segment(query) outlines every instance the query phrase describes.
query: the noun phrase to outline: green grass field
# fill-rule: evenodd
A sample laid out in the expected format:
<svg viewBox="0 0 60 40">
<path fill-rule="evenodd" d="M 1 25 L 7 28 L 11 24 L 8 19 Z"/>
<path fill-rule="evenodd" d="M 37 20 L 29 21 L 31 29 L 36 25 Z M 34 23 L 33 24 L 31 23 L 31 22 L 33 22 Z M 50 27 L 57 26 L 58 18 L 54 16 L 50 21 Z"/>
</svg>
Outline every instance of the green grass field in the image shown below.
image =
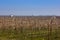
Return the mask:
<svg viewBox="0 0 60 40">
<path fill-rule="evenodd" d="M 51 35 L 50 32 L 47 30 L 49 29 L 41 28 L 42 29 L 36 28 L 32 29 L 30 28 L 26 29 L 28 28 L 22 28 L 18 29 L 0 29 L 0 40 L 60 40 L 60 29 L 58 29 L 52 30 Z"/>
</svg>

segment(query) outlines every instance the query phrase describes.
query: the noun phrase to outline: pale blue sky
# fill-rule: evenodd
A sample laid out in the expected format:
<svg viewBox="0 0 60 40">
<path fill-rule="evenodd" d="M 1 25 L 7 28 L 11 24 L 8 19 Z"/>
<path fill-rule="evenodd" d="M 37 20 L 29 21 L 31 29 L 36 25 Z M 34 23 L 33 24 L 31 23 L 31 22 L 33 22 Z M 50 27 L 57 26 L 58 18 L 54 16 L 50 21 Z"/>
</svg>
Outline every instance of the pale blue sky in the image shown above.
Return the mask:
<svg viewBox="0 0 60 40">
<path fill-rule="evenodd" d="M 10 14 L 17 15 L 37 15 L 35 16 L 44 15 L 60 15 L 60 0 L 0 0 L 0 15 L 12 15 Z"/>
</svg>

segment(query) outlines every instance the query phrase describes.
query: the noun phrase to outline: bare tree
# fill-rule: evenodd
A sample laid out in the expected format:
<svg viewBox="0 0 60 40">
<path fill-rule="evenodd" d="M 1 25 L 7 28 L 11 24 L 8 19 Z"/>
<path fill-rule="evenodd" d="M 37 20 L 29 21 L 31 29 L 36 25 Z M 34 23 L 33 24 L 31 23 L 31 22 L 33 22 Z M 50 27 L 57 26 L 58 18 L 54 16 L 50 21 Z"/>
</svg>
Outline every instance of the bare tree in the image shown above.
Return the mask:
<svg viewBox="0 0 60 40">
<path fill-rule="evenodd" d="M 56 18 L 57 17 L 53 16 L 50 21 L 48 25 L 48 40 L 52 40 L 52 25 L 54 21 Z"/>
</svg>

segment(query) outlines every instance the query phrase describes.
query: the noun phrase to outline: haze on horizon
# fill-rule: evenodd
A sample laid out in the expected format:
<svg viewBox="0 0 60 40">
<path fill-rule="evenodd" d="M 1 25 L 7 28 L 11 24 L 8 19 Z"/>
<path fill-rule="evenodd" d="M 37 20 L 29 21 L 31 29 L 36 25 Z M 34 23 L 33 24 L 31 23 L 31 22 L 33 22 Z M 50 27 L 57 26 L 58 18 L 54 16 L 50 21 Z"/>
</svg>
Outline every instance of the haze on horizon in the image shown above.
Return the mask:
<svg viewBox="0 0 60 40">
<path fill-rule="evenodd" d="M 60 0 L 0 0 L 0 15 L 12 15 L 10 14 L 17 15 L 22 15 L 20 16 L 25 15 L 23 16 L 30 15 L 28 16 L 32 15 L 36 16 L 43 15 L 56 15 L 60 16 Z"/>
</svg>

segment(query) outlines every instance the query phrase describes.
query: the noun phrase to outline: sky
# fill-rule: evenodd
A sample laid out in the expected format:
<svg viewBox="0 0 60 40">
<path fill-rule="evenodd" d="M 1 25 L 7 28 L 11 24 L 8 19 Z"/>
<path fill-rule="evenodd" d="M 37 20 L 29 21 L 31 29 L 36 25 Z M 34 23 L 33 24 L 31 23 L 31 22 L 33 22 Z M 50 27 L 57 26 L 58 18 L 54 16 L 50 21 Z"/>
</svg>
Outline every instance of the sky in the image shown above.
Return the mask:
<svg viewBox="0 0 60 40">
<path fill-rule="evenodd" d="M 60 16 L 60 0 L 0 0 L 0 15 L 14 15 L 25 16 L 29 16 L 34 15 L 34 16 L 47 15 L 56 15 Z"/>
</svg>

